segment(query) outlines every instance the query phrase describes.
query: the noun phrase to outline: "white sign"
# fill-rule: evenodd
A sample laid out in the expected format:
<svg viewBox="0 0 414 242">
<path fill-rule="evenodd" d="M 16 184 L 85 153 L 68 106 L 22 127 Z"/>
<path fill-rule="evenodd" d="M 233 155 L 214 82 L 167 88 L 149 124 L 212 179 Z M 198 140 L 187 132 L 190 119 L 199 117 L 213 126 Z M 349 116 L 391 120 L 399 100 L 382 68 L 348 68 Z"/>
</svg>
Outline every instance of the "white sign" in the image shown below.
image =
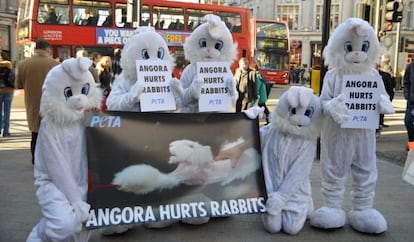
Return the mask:
<svg viewBox="0 0 414 242">
<path fill-rule="evenodd" d="M 172 72 L 169 61 L 155 60 L 137 60 L 136 62 L 137 74 L 138 82 L 142 82 L 144 85 L 144 90 L 140 97 L 141 112 L 162 111 L 170 111 L 176 109 L 176 105 L 174 96 L 170 87 L 170 82 L 172 78 Z"/>
<path fill-rule="evenodd" d="M 381 92 L 380 86 L 381 87 L 382 80 L 380 76 L 368 75 L 345 75 L 343 79 L 342 93 L 345 95 L 345 102 L 351 114 L 351 119 L 340 127 L 345 128 L 354 128 L 373 129 L 377 129 L 379 125 L 379 109 L 378 105 Z"/>
<path fill-rule="evenodd" d="M 199 111 L 201 112 L 230 111 L 232 107 L 232 98 L 229 90 L 226 84 L 228 79 L 233 77 L 230 67 L 230 62 L 197 62 L 197 77 L 199 80 L 203 80 L 203 83 L 199 100 Z"/>
</svg>

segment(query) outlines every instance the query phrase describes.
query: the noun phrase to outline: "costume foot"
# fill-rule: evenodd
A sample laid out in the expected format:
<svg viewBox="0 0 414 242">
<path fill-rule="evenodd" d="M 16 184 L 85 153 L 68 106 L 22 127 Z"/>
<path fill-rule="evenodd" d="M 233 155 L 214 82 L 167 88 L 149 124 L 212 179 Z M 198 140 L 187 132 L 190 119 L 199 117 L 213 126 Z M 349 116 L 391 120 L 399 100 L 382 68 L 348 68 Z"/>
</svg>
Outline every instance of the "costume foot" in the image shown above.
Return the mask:
<svg viewBox="0 0 414 242">
<path fill-rule="evenodd" d="M 331 229 L 343 227 L 345 224 L 345 213 L 342 209 L 327 207 L 322 207 L 318 209 L 310 216 L 310 224 L 315 227 L 325 229 Z"/>
<path fill-rule="evenodd" d="M 208 217 L 200 217 L 198 218 L 193 218 L 183 219 L 181 220 L 183 223 L 195 225 L 199 225 L 204 224 L 208 222 L 210 218 Z"/>
<path fill-rule="evenodd" d="M 134 225 L 116 225 L 118 226 L 113 226 L 100 229 L 102 235 L 108 236 L 113 235 L 121 234 L 125 233 L 134 227 L 132 226 Z"/>
<path fill-rule="evenodd" d="M 281 231 L 282 227 L 282 218 L 280 214 L 278 215 L 272 215 L 265 213 L 266 214 L 261 214 L 261 217 L 263 225 L 266 231 L 270 233 L 277 233 Z"/>
<path fill-rule="evenodd" d="M 172 225 L 175 221 L 170 220 L 168 221 L 162 221 L 147 223 L 144 224 L 144 227 L 154 229 L 160 228 L 164 228 Z"/>
<path fill-rule="evenodd" d="M 375 209 L 367 209 L 363 210 L 351 210 L 349 213 L 349 223 L 354 230 L 365 233 L 375 234 L 379 234 L 385 232 L 387 229 L 387 223 L 385 219 L 382 214 Z"/>
<path fill-rule="evenodd" d="M 35 226 L 32 230 L 28 237 L 26 241 L 29 242 L 43 242 L 43 241 L 38 235 L 37 230 L 37 226 Z"/>
</svg>

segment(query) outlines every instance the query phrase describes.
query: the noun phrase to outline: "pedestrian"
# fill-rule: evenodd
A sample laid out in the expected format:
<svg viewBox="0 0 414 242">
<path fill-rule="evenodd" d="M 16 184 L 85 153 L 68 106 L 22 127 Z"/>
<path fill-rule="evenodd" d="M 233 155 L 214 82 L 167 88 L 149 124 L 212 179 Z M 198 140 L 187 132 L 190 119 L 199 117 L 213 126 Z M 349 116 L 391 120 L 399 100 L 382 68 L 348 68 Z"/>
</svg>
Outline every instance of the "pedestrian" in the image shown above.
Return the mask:
<svg viewBox="0 0 414 242">
<path fill-rule="evenodd" d="M 0 134 L 4 137 L 10 136 L 9 128 L 11 107 L 12 102 L 14 93 L 14 86 L 15 78 L 13 70 L 11 61 L 8 59 L 2 50 L 0 53 Z"/>
<path fill-rule="evenodd" d="M 40 122 L 40 117 L 39 110 L 42 91 L 42 86 L 46 76 L 50 69 L 60 63 L 52 58 L 50 51 L 51 51 L 51 45 L 46 40 L 38 39 L 36 45 L 33 56 L 18 63 L 16 74 L 16 89 L 24 89 L 26 114 L 29 129 L 32 133 L 31 144 L 32 164 L 34 164 L 34 154 Z"/>
<path fill-rule="evenodd" d="M 249 108 L 249 103 L 256 103 L 257 99 L 257 93 L 256 78 L 255 71 L 249 68 L 249 62 L 246 57 L 242 57 L 239 61 L 239 68 L 236 69 L 234 77 L 237 83 L 237 88 L 239 96 L 236 102 L 236 112 L 240 112 Z"/>
<path fill-rule="evenodd" d="M 114 51 L 114 55 L 112 61 L 112 70 L 114 78 L 116 78 L 122 71 L 121 64 L 120 66 L 121 52 L 122 54 L 121 49 L 117 48 Z"/>
<path fill-rule="evenodd" d="M 100 60 L 102 56 L 100 53 L 96 52 L 92 52 L 91 56 L 93 63 L 92 65 L 95 69 Z"/>
<path fill-rule="evenodd" d="M 99 83 L 99 77 L 96 69 L 92 64 L 89 68 L 89 70 L 92 74 L 94 78 L 95 83 Z M 83 49 L 81 49 L 76 52 L 76 57 L 88 57 L 89 59 L 88 54 L 87 50 Z"/>
<path fill-rule="evenodd" d="M 408 149 L 410 150 L 414 150 L 414 61 L 411 62 L 411 63 L 406 66 L 406 68 L 403 80 L 403 86 L 404 96 L 407 101 L 405 116 L 404 121 L 408 136 Z"/>
<path fill-rule="evenodd" d="M 391 74 L 385 71 L 380 68 L 378 71 L 383 81 L 384 85 L 386 91 L 389 96 L 391 103 L 394 97 L 394 89 L 396 85 L 395 79 L 391 76 Z M 380 128 L 383 127 L 389 127 L 389 126 L 384 124 L 384 114 L 380 114 Z"/>
<path fill-rule="evenodd" d="M 104 99 L 103 99 L 101 108 L 102 110 L 106 110 L 107 108 L 106 104 L 106 100 L 108 96 L 111 91 L 111 85 L 113 81 L 113 77 L 111 69 L 112 65 L 110 56 L 103 56 L 97 65 L 96 69 L 99 77 L 100 87 L 103 91 Z"/>
<path fill-rule="evenodd" d="M 267 88 L 266 81 L 263 76 L 262 76 L 258 70 L 258 66 L 257 64 L 253 64 L 251 68 L 255 73 L 256 75 L 257 92 L 258 96 L 258 106 L 260 107 L 264 107 L 264 112 L 266 121 L 266 125 L 269 124 L 269 115 L 270 113 L 268 107 L 266 106 L 266 102 L 268 98 L 267 93 Z"/>
</svg>

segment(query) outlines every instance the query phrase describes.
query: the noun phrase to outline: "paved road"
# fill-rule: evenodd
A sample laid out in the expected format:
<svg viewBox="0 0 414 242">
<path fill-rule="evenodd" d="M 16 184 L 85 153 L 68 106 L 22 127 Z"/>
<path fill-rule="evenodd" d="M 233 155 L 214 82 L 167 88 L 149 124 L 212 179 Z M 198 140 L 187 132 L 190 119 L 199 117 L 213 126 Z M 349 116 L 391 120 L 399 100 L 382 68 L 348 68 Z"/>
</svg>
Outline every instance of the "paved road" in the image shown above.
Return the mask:
<svg viewBox="0 0 414 242">
<path fill-rule="evenodd" d="M 388 221 L 388 231 L 378 236 L 367 235 L 355 232 L 347 225 L 341 229 L 330 231 L 320 230 L 313 228 L 307 223 L 302 231 L 297 236 L 289 236 L 283 233 L 271 235 L 264 231 L 258 215 L 237 216 L 223 219 L 214 219 L 204 226 L 192 226 L 181 224 L 177 224 L 161 230 L 153 230 L 138 226 L 123 236 L 103 237 L 98 231 L 94 231 L 90 241 L 185 241 L 284 241 L 384 241 L 414 242 L 414 186 L 407 184 L 401 180 L 402 165 L 405 158 L 406 133 L 403 124 L 403 111 L 405 103 L 399 91 L 393 103 L 397 110 L 397 114 L 386 116 L 385 123 L 390 125 L 378 140 L 378 165 L 379 175 L 376 196 L 376 208 L 382 212 Z M 13 106 L 11 130 L 12 136 L 8 138 L 0 138 L 0 242 L 24 241 L 31 229 L 39 221 L 40 213 L 34 193 L 32 167 L 30 159 L 30 133 L 28 133 L 21 95 L 17 95 Z M 319 164 L 317 160 L 312 169 L 311 178 L 315 207 L 321 206 Z M 286 86 L 277 86 L 273 88 L 269 102 L 270 107 L 274 106 L 280 93 L 286 90 Z M 348 211 L 351 207 L 349 192 L 344 200 L 344 209 Z M 347 191 L 351 190 L 348 183 Z"/>
</svg>

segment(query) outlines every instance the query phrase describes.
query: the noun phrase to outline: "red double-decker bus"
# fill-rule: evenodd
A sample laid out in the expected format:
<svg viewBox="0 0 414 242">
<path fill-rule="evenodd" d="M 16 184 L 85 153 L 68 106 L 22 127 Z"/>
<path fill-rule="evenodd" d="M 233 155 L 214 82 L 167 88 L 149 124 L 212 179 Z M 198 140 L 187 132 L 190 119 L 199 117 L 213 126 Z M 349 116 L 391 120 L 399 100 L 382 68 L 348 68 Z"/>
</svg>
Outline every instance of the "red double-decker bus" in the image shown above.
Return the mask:
<svg viewBox="0 0 414 242">
<path fill-rule="evenodd" d="M 17 33 L 18 59 L 28 57 L 32 54 L 35 40 L 41 38 L 47 40 L 52 44 L 54 57 L 64 59 L 74 56 L 79 49 L 86 49 L 88 53 L 97 52 L 103 55 L 112 56 L 115 48 L 121 48 L 132 34 L 135 27 L 131 16 L 136 8 L 131 6 L 132 0 L 20 0 L 18 15 Z M 163 36 L 171 51 L 176 57 L 176 69 L 174 73 L 177 77 L 185 65 L 183 46 L 185 39 L 195 27 L 204 22 L 204 15 L 209 14 L 215 14 L 221 17 L 226 23 L 239 47 L 239 57 L 246 57 L 250 56 L 249 20 L 250 16 L 249 10 L 244 8 L 205 4 L 156 0 L 143 0 L 140 10 L 140 26 L 152 26 Z"/>
<path fill-rule="evenodd" d="M 266 81 L 275 84 L 288 84 L 289 80 L 290 58 L 290 44 L 289 31 L 287 23 L 282 21 L 268 20 L 251 19 L 250 23 L 251 31 L 251 60 L 255 62 L 258 66 L 260 73 L 265 77 Z"/>
</svg>

